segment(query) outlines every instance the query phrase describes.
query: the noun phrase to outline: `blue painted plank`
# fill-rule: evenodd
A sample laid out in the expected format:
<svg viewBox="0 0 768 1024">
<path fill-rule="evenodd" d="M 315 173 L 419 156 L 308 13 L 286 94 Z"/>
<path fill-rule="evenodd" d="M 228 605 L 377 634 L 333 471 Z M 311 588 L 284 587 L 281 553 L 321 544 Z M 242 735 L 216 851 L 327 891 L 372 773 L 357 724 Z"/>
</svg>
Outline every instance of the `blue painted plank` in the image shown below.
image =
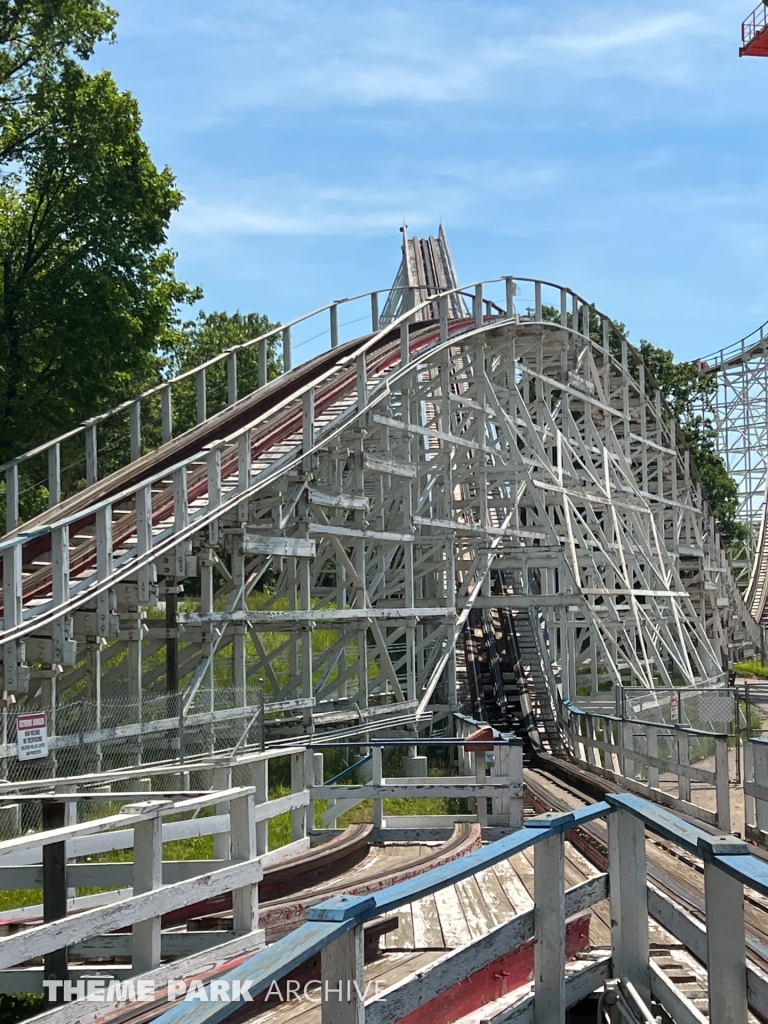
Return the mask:
<svg viewBox="0 0 768 1024">
<path fill-rule="evenodd" d="M 449 863 L 374 894 L 377 906 L 377 914 L 388 913 L 405 904 L 411 903 L 494 865 L 511 856 L 535 845 L 552 835 L 605 816 L 612 810 L 606 803 L 602 802 L 559 816 L 562 820 L 547 828 L 525 828 Z"/>
<path fill-rule="evenodd" d="M 768 897 L 768 863 L 759 859 L 753 855 L 714 856 L 707 858 L 727 874 L 744 885 Z"/>
<path fill-rule="evenodd" d="M 308 911 L 309 922 L 218 978 L 229 983 L 251 981 L 250 992 L 252 997 L 267 991 L 271 982 L 283 978 L 298 966 L 357 925 L 412 902 L 464 879 L 542 841 L 547 837 L 607 815 L 612 811 L 609 803 L 601 802 L 578 810 L 556 815 L 546 827 L 525 828 L 458 859 L 375 894 L 358 897 L 334 897 Z M 242 1003 L 213 1003 L 180 1001 L 156 1019 L 155 1024 L 218 1024 L 240 1008 Z"/>
<path fill-rule="evenodd" d="M 305 924 L 234 968 L 218 976 L 216 980 L 228 982 L 232 992 L 232 982 L 238 981 L 242 984 L 252 980 L 249 990 L 257 1007 L 259 1002 L 255 997 L 267 990 L 272 982 L 281 979 L 332 942 L 346 934 L 355 925 L 354 921 L 337 923 L 315 922 Z M 155 1019 L 154 1024 L 216 1024 L 242 1008 L 242 1002 L 186 1002 L 181 1000 L 171 1005 L 170 1009 Z"/>
<path fill-rule="evenodd" d="M 681 846 L 698 857 L 702 856 L 699 845 L 699 838 L 711 838 L 711 835 L 675 815 L 670 811 L 633 794 L 616 794 L 608 793 L 605 800 L 613 807 L 624 809 L 641 819 L 652 832 Z"/>
</svg>

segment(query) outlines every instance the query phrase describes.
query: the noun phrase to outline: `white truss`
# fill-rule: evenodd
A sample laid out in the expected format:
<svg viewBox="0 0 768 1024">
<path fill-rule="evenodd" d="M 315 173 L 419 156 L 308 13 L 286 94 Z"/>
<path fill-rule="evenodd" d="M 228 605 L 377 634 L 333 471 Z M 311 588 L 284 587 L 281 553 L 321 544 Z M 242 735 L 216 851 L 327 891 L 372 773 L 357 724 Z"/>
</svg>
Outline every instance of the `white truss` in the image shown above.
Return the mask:
<svg viewBox="0 0 768 1024">
<path fill-rule="evenodd" d="M 565 288 L 501 278 L 509 310 L 518 283 L 535 291 L 531 317 L 488 315 L 482 285 L 473 285 L 473 317 L 449 322 L 449 294 L 434 296 L 366 339 L 356 340 L 266 385 L 258 405 L 248 396 L 224 415 L 238 417 L 229 433 L 192 448 L 182 437 L 134 464 L 124 488 L 103 480 L 94 495 L 55 509 L 2 540 L 5 620 L 1 637 L 6 691 L 99 689 L 120 686 L 133 702 L 168 682 L 159 652 L 172 643 L 185 708 L 218 685 L 223 671 L 244 706 L 249 681 L 264 679 L 268 703 L 297 700 L 297 730 L 353 721 L 398 725 L 457 707 L 462 680 L 457 648 L 472 607 L 537 607 L 546 623 L 553 666 L 567 695 L 575 694 L 580 669 L 599 662 L 613 685 L 718 685 L 731 659 L 758 642 L 686 455 L 677 445 L 675 424 L 625 339 L 613 357 L 611 322 Z M 161 577 L 168 599 L 181 581 L 196 580 L 174 623 L 153 616 Z M 551 288 L 564 327 L 544 319 L 543 295 Z M 492 574 L 499 570 L 513 583 L 503 594 L 492 593 Z M 436 323 L 415 320 L 426 304 L 438 307 Z M 180 451 L 170 466 L 162 457 Z"/>
</svg>

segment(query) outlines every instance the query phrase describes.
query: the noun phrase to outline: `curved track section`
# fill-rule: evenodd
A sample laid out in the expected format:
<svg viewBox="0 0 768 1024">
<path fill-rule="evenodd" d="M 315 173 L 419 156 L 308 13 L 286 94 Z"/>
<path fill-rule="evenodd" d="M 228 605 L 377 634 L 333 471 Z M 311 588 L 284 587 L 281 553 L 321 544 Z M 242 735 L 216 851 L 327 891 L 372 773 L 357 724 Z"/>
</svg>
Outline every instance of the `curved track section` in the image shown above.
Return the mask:
<svg viewBox="0 0 768 1024">
<path fill-rule="evenodd" d="M 472 612 L 507 616 L 532 608 L 559 686 L 572 696 L 589 671 L 624 685 L 720 684 L 724 652 L 749 651 L 757 629 L 741 601 L 709 514 L 660 394 L 612 323 L 569 290 L 534 280 L 506 278 L 430 296 L 383 329 L 336 347 L 267 385 L 3 537 L 3 688 L 44 703 L 54 695 L 114 695 L 132 708 L 157 695 L 172 693 L 180 716 L 214 707 L 224 676 L 235 707 L 246 707 L 258 679 L 267 704 L 292 709 L 293 732 L 332 724 L 350 712 L 362 725 L 392 711 L 403 721 L 438 720 L 458 704 L 457 647 Z M 510 312 L 518 288 L 533 293 L 529 316 L 503 312 L 489 296 L 496 287 Z M 451 319 L 451 301 L 457 291 L 475 294 L 470 319 Z M 437 320 L 417 319 L 428 308 Z M 503 573 L 503 593 L 493 583 Z"/>
<path fill-rule="evenodd" d="M 727 348 L 709 355 L 698 361 L 701 369 L 715 377 L 718 387 L 701 408 L 702 416 L 713 421 L 716 428 L 715 440 L 717 449 L 738 487 L 738 518 L 749 527 L 749 535 L 733 558 L 739 584 L 748 593 L 747 602 L 758 622 L 764 616 L 765 562 L 764 514 L 768 452 L 768 322 Z"/>
</svg>

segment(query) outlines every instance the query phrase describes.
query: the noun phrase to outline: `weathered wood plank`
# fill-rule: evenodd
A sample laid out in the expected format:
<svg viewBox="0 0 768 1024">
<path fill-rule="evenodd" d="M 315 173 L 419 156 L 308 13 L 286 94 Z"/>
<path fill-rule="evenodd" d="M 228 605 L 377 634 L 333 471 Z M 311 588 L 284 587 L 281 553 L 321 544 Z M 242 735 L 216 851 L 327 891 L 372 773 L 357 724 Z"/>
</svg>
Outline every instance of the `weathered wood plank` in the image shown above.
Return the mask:
<svg viewBox="0 0 768 1024">
<path fill-rule="evenodd" d="M 117 904 L 84 912 L 66 919 L 34 927 L 22 933 L 0 938 L 0 969 L 10 967 L 59 948 L 63 942 L 72 944 L 103 932 L 108 932 L 130 926 L 151 916 L 156 917 L 199 901 L 260 881 L 264 871 L 258 861 L 242 863 L 150 892 L 130 897 Z"/>
</svg>

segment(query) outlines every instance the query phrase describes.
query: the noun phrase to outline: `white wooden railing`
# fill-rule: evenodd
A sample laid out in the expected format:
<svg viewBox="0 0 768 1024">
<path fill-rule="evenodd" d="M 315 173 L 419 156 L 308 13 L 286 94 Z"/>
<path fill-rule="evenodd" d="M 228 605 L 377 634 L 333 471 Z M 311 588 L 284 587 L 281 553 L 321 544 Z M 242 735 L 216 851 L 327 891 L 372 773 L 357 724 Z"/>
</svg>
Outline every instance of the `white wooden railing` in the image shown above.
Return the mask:
<svg viewBox="0 0 768 1024">
<path fill-rule="evenodd" d="M 366 799 L 373 800 L 373 823 L 376 828 L 432 829 L 451 826 L 458 821 L 478 822 L 482 826 L 497 826 L 514 829 L 522 827 L 524 790 L 521 740 L 513 737 L 501 736 L 493 740 L 474 743 L 465 739 L 447 738 L 419 739 L 418 748 L 429 751 L 457 748 L 460 758 L 459 775 L 438 776 L 429 774 L 429 756 L 409 759 L 421 774 L 395 777 L 383 777 L 383 751 L 389 749 L 414 747 L 414 740 L 376 740 L 362 746 L 370 750 L 372 774 L 370 782 L 354 784 L 324 784 L 322 780 L 322 752 L 341 744 L 320 743 L 313 745 L 316 780 L 310 788 L 312 800 L 328 800 L 328 806 L 321 816 L 322 826 L 334 828 L 339 817 Z M 474 807 L 474 812 L 462 814 L 384 815 L 384 800 L 396 798 L 422 799 L 430 797 L 468 799 Z"/>
<path fill-rule="evenodd" d="M 0 992 L 41 991 L 43 971 L 46 977 L 77 979 L 87 968 L 68 970 L 66 947 L 73 947 L 79 959 L 130 955 L 130 974 L 158 968 L 162 956 L 188 956 L 237 936 L 252 935 L 263 943 L 263 934 L 258 932 L 258 885 L 266 865 L 309 849 L 309 792 L 305 784 L 307 748 L 294 747 L 189 765 L 193 772 L 207 774 L 213 788 L 205 792 L 117 790 L 117 784 L 149 783 L 153 776 L 174 774 L 173 766 L 142 766 L 127 772 L 107 773 L 105 783 L 92 775 L 57 781 L 57 792 L 31 792 L 31 783 L 20 793 L 5 795 L 3 807 L 42 803 L 44 830 L 0 842 L 0 889 L 42 889 L 43 905 L 0 911 L 0 923 L 32 926 L 20 933 L 0 936 Z M 232 930 L 174 933 L 161 931 L 162 915 L 232 892 Z M 164 842 L 212 834 L 214 855 L 210 860 L 162 861 Z M 277 757 L 290 757 L 292 793 L 269 800 L 269 762 Z M 268 821 L 286 812 L 291 814 L 291 842 L 270 852 L 268 840 Z M 77 808 L 86 805 L 121 805 L 117 812 L 77 822 Z M 85 857 L 95 857 L 118 850 L 133 850 L 132 862 L 79 862 Z M 251 785 L 232 786 L 233 771 L 250 773 Z M 13 970 L 9 968 L 43 957 L 45 968 Z M 87 886 L 111 891 L 77 898 L 76 890 Z M 188 769 L 176 765 L 178 783 L 189 785 Z M 110 933 L 131 927 L 131 942 Z"/>
<path fill-rule="evenodd" d="M 568 701 L 561 701 L 561 720 L 567 735 L 573 760 L 592 772 L 619 783 L 624 789 L 681 812 L 728 833 L 731 827 L 729 783 L 728 746 L 729 737 L 725 734 L 708 733 L 678 725 L 656 725 L 634 719 L 583 711 Z M 689 763 L 702 753 L 710 755 L 703 764 Z M 660 787 L 664 780 L 677 790 Z"/>
</svg>

